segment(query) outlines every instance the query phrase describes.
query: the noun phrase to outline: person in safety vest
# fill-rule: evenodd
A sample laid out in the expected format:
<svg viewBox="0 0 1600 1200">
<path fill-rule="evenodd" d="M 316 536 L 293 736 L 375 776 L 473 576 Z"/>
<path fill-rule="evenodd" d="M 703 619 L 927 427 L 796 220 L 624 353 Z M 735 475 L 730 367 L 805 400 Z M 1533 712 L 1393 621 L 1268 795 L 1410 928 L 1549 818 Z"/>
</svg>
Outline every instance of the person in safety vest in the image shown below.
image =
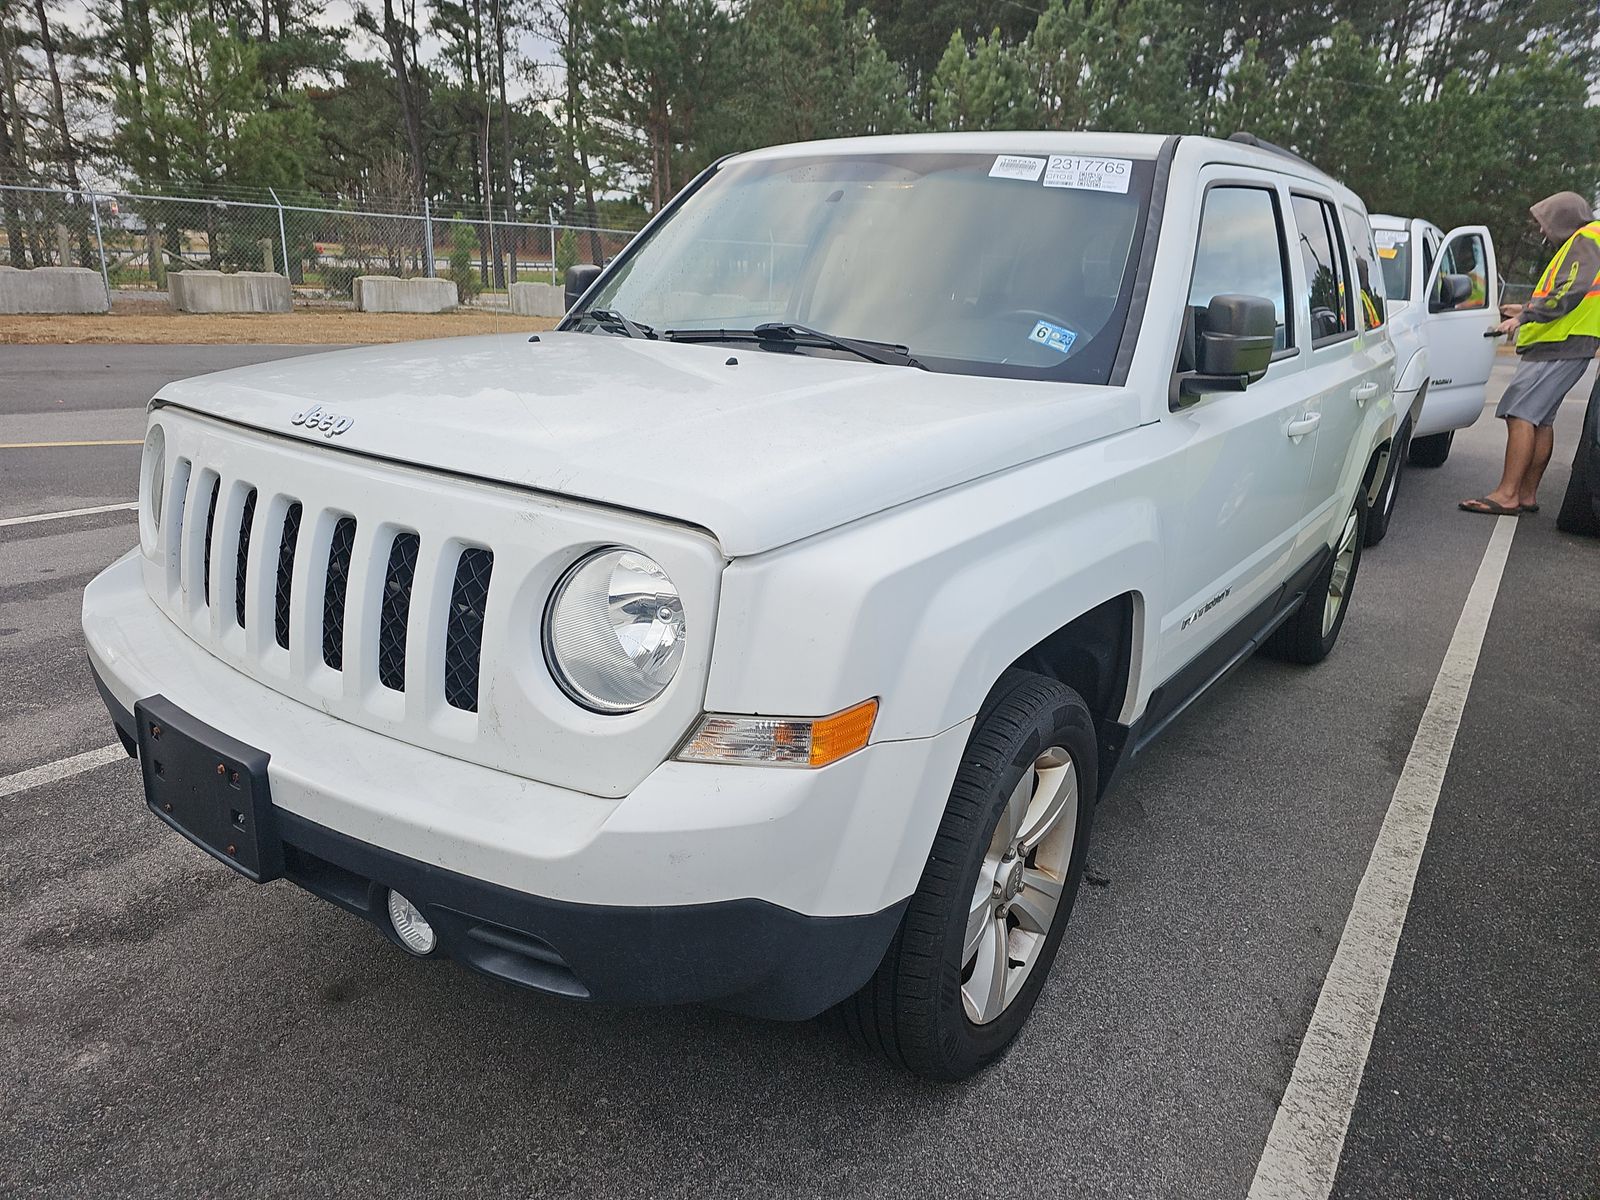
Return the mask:
<svg viewBox="0 0 1600 1200">
<path fill-rule="evenodd" d="M 1579 382 L 1600 345 L 1600 226 L 1586 200 L 1575 192 L 1560 192 L 1533 205 L 1529 211 L 1546 240 L 1559 247 L 1526 305 L 1503 305 L 1499 333 L 1514 334 L 1519 363 L 1495 413 L 1507 423 L 1507 446 L 1503 476 L 1497 488 L 1480 498 L 1460 502 L 1459 508 L 1470 512 L 1504 515 L 1538 512 L 1537 489 L 1553 450 L 1553 421 L 1566 394 Z"/>
</svg>

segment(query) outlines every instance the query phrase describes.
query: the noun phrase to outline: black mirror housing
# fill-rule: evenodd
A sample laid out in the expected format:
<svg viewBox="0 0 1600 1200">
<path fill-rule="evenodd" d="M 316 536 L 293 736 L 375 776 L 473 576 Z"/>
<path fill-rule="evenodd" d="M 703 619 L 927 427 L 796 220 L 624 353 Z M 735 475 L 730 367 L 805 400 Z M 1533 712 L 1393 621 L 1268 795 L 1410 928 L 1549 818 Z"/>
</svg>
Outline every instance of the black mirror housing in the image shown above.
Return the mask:
<svg viewBox="0 0 1600 1200">
<path fill-rule="evenodd" d="M 1222 294 L 1214 297 L 1197 321 L 1196 366 L 1200 374 L 1222 376 L 1245 376 L 1247 382 L 1255 382 L 1265 374 L 1270 364 L 1276 343 L 1276 314 L 1274 304 L 1265 298 L 1239 294 Z"/>
<path fill-rule="evenodd" d="M 1473 281 L 1470 275 L 1465 274 L 1443 273 L 1439 277 L 1434 294 L 1431 298 L 1430 311 L 1437 312 L 1450 310 L 1469 299 L 1473 290 Z"/>
<path fill-rule="evenodd" d="M 593 264 L 577 264 L 568 268 L 565 275 L 564 290 L 565 309 L 570 312 L 577 302 L 601 273 L 602 268 Z"/>
</svg>

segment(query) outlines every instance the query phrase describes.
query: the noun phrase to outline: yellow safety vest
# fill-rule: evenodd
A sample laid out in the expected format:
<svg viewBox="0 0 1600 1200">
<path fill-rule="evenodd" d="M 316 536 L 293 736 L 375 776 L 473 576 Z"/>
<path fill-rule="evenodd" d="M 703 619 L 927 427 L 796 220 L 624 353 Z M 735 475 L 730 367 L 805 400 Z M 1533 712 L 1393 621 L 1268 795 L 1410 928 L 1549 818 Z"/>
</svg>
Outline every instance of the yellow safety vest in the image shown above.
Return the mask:
<svg viewBox="0 0 1600 1200">
<path fill-rule="evenodd" d="M 1516 344 L 1519 348 L 1541 343 L 1558 342 L 1574 336 L 1600 337 L 1600 274 L 1590 281 L 1576 278 L 1579 263 L 1565 264 L 1579 238 L 1587 238 L 1600 246 L 1600 221 L 1594 221 L 1577 230 L 1555 255 L 1541 277 L 1529 305 L 1536 308 L 1539 301 L 1554 295 L 1565 295 L 1575 288 L 1581 288 L 1584 294 L 1578 305 L 1564 316 L 1552 321 L 1523 321 L 1517 329 Z"/>
</svg>

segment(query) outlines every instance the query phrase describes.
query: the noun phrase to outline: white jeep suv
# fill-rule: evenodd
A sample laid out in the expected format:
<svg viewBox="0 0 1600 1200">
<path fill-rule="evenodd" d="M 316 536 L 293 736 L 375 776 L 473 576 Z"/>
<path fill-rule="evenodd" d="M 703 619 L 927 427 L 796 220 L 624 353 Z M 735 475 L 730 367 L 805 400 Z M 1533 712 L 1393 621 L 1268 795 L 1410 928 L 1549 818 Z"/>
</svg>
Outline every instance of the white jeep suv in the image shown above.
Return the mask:
<svg viewBox="0 0 1600 1200">
<path fill-rule="evenodd" d="M 82 613 L 92 666 L 157 817 L 220 860 L 260 882 L 283 877 L 371 921 L 396 944 L 549 993 L 608 1002 L 703 1003 L 794 1020 L 830 1011 L 896 1062 L 930 1077 L 961 1077 L 1001 1054 L 1029 1014 L 1057 951 L 1083 870 L 1094 806 L 1117 773 L 1207 686 L 1261 645 L 1308 664 L 1329 653 L 1349 609 L 1368 506 L 1396 426 L 1393 365 L 1362 202 L 1326 175 L 1271 147 L 1202 138 L 1021 132 L 874 138 L 771 148 L 724 159 L 701 175 L 589 287 L 557 331 L 353 350 L 223 372 L 166 386 L 150 405 L 136 547 L 88 586 Z"/>
</svg>

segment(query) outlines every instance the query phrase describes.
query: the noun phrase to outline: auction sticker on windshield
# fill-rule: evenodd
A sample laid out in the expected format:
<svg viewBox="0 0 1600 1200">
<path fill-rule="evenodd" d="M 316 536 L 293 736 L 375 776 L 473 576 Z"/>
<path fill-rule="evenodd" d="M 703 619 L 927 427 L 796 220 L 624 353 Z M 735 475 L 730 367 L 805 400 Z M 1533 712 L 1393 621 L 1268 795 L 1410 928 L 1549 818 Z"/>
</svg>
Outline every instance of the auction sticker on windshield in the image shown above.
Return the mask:
<svg viewBox="0 0 1600 1200">
<path fill-rule="evenodd" d="M 1128 191 L 1132 167 L 1132 160 L 1070 155 L 1050 155 L 1043 179 L 1044 186 L 1082 189 L 1124 193 Z"/>
<path fill-rule="evenodd" d="M 1011 155 L 999 155 L 995 160 L 989 173 L 990 178 L 1007 178 L 1024 180 L 1030 182 L 1038 180 L 1045 166 L 1045 160 L 1040 158 Z"/>
</svg>

